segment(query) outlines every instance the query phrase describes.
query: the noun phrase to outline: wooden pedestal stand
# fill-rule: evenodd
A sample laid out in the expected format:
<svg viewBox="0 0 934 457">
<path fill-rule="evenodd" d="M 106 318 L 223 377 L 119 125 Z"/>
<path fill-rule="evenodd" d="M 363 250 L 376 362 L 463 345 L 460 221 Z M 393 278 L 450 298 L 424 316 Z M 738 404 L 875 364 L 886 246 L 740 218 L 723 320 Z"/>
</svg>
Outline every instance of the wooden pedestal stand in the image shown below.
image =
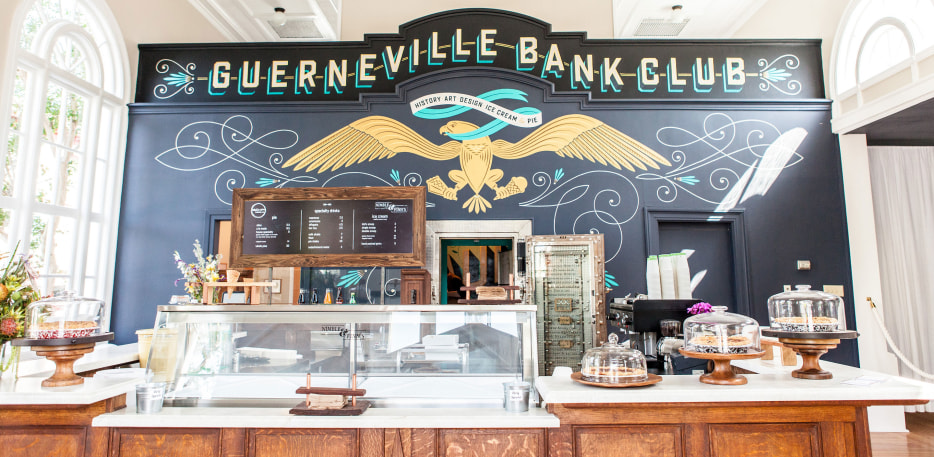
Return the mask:
<svg viewBox="0 0 934 457">
<path fill-rule="evenodd" d="M 790 348 L 802 356 L 802 367 L 791 372 L 793 377 L 802 379 L 819 380 L 831 379 L 833 377 L 831 372 L 822 369 L 819 365 L 819 358 L 839 344 L 841 339 L 852 339 L 857 337 L 858 333 L 854 331 L 824 332 L 793 332 L 770 330 L 762 330 L 764 336 L 777 337 L 781 343 Z"/>
<path fill-rule="evenodd" d="M 747 378 L 734 372 L 730 363 L 733 360 L 753 359 L 762 357 L 766 351 L 761 351 L 752 353 L 740 354 L 706 353 L 691 351 L 680 348 L 681 354 L 687 357 L 701 359 L 712 360 L 714 364 L 714 368 L 712 372 L 708 374 L 704 374 L 700 376 L 700 382 L 718 385 L 743 385 L 748 382 Z"/>
<path fill-rule="evenodd" d="M 94 347 L 97 342 L 114 340 L 113 332 L 85 337 L 49 339 L 16 339 L 11 343 L 15 346 L 28 346 L 40 356 L 45 357 L 56 364 L 56 369 L 52 376 L 40 382 L 42 387 L 58 387 L 84 384 L 84 379 L 74 373 L 73 364 L 84 355 L 94 351 Z"/>
</svg>

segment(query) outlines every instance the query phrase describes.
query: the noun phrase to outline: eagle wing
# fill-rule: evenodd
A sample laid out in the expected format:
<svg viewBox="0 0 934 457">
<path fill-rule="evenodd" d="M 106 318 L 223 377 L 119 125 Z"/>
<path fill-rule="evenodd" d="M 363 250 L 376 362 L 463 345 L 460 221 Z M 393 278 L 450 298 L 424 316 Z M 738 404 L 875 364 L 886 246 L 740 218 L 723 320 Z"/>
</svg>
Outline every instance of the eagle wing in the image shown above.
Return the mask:
<svg viewBox="0 0 934 457">
<path fill-rule="evenodd" d="M 516 143 L 499 140 L 493 141 L 493 152 L 496 157 L 507 159 L 519 159 L 543 151 L 553 151 L 561 157 L 573 157 L 612 166 L 620 170 L 620 165 L 634 172 L 633 165 L 645 171 L 647 166 L 658 169 L 658 164 L 671 165 L 665 158 L 653 150 L 623 133 L 590 116 L 573 114 L 560 117 L 549 122 L 540 127 L 523 139 Z"/>
<path fill-rule="evenodd" d="M 294 155 L 283 166 L 297 169 L 305 168 L 308 172 L 316 168 L 322 172 L 367 161 L 377 160 L 392 157 L 401 152 L 407 152 L 434 160 L 447 160 L 457 157 L 461 150 L 462 144 L 457 141 L 451 141 L 439 146 L 429 141 L 408 127 L 397 121 L 383 116 L 369 116 L 356 121 L 336 131 Z"/>
</svg>

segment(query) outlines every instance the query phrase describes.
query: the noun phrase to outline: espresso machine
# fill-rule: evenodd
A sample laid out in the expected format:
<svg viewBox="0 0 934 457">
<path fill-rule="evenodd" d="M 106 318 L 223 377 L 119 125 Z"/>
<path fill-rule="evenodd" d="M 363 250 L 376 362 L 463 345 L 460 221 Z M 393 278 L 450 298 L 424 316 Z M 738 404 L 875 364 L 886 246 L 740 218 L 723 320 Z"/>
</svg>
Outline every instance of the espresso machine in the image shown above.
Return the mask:
<svg viewBox="0 0 934 457">
<path fill-rule="evenodd" d="M 624 342 L 628 338 L 630 347 L 640 351 L 645 355 L 649 370 L 664 374 L 676 374 L 680 371 L 690 374 L 692 367 L 691 359 L 682 358 L 678 350 L 678 339 L 683 337 L 680 331 L 680 325 L 674 325 L 674 321 L 681 323 L 689 316 L 686 310 L 703 299 L 677 299 L 661 300 L 627 296 L 623 298 L 616 298 L 608 305 L 609 311 L 606 321 L 620 328 L 620 340 Z M 706 362 L 701 360 L 698 364 L 702 365 Z M 665 336 L 661 336 L 664 329 Z"/>
</svg>

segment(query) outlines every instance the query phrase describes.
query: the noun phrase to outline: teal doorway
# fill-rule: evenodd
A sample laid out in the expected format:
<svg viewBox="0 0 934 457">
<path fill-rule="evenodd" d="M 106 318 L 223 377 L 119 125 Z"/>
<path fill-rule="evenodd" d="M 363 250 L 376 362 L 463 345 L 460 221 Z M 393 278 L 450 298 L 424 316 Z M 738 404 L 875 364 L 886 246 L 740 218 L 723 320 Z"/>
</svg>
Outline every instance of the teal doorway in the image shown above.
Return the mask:
<svg viewBox="0 0 934 457">
<path fill-rule="evenodd" d="M 451 238 L 447 239 L 441 238 L 440 243 L 440 286 L 439 300 L 441 304 L 457 304 L 459 299 L 466 298 L 466 292 L 460 290 L 461 287 L 468 286 L 466 282 L 469 276 L 470 286 L 486 286 L 509 285 L 510 275 L 514 271 L 515 255 L 513 248 L 513 239 L 501 239 Z"/>
</svg>

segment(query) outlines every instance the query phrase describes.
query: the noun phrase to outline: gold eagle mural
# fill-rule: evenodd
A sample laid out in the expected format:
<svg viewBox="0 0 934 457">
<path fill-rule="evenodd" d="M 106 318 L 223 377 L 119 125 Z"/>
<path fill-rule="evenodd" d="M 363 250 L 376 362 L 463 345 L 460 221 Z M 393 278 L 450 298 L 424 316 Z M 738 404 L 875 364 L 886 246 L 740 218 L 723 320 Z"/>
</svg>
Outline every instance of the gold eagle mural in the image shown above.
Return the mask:
<svg viewBox="0 0 934 457">
<path fill-rule="evenodd" d="M 671 165 L 663 156 L 625 134 L 592 117 L 576 114 L 559 117 L 543 125 L 516 143 L 499 140 L 491 141 L 489 136 L 463 141 L 450 141 L 438 146 L 396 120 L 381 116 L 369 116 L 356 121 L 338 130 L 294 155 L 283 166 L 301 170 L 326 172 L 368 161 L 390 158 L 400 153 L 409 153 L 433 160 L 441 161 L 459 158 L 460 169 L 451 170 L 447 176 L 455 185 L 451 188 L 437 175 L 426 181 L 428 191 L 450 200 L 456 200 L 459 191 L 468 185 L 474 194 L 462 205 L 470 212 L 481 213 L 492 207 L 490 202 L 479 193 L 485 185 L 495 192 L 494 201 L 525 192 L 527 181 L 523 176 L 512 176 L 505 185 L 499 185 L 504 175 L 503 171 L 492 167 L 494 157 L 501 159 L 520 159 L 542 152 L 553 152 L 561 157 L 568 157 L 635 171 L 635 167 L 645 171 L 647 166 L 659 170 L 659 164 Z M 444 135 L 472 132 L 479 127 L 468 122 L 453 120 L 441 127 L 440 133 Z"/>
</svg>

